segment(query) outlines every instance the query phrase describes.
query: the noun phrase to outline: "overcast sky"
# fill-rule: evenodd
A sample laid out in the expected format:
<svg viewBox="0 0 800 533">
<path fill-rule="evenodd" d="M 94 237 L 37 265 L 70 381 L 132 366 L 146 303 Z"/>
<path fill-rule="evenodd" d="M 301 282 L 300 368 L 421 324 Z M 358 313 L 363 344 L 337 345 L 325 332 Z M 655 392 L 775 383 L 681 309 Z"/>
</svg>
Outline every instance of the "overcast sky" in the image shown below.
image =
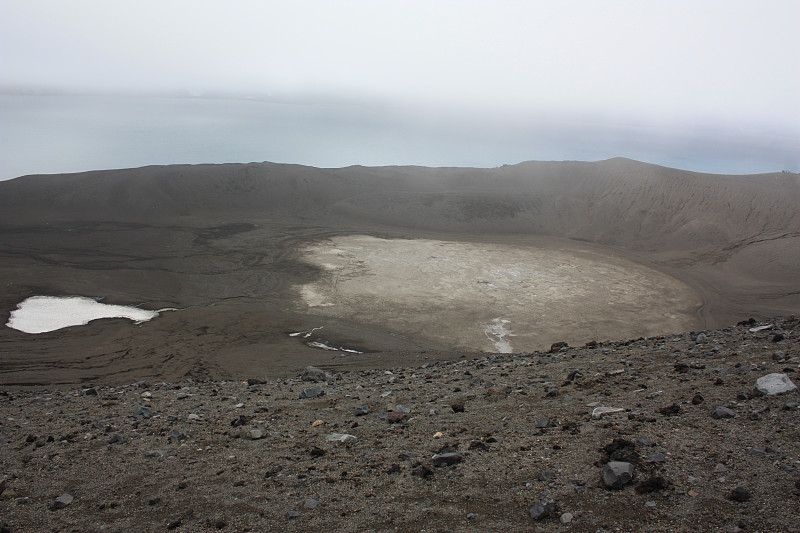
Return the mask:
<svg viewBox="0 0 800 533">
<path fill-rule="evenodd" d="M 800 1 L 672 0 L 590 1 L 339 1 L 69 0 L 0 0 L 0 85 L 135 91 L 143 90 L 216 91 L 339 98 L 366 102 L 463 107 L 493 111 L 595 114 L 649 119 L 752 121 L 798 129 L 800 107 Z"/>
</svg>

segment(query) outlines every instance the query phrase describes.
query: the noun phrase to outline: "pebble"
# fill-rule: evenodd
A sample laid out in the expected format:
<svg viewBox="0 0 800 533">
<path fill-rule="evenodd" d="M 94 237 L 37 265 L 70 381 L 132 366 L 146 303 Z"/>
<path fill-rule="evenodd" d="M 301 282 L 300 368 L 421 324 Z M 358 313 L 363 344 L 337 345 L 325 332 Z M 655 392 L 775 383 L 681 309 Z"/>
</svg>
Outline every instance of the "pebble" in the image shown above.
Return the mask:
<svg viewBox="0 0 800 533">
<path fill-rule="evenodd" d="M 257 429 L 252 429 L 245 432 L 244 431 L 244 436 L 249 439 L 252 440 L 257 440 L 261 439 L 264 435 L 264 431 Z"/>
<path fill-rule="evenodd" d="M 188 420 L 198 421 L 202 418 L 198 415 L 194 413 L 190 413 L 187 417 Z"/>
<path fill-rule="evenodd" d="M 341 433 L 332 433 L 326 437 L 326 441 L 331 442 L 345 443 L 354 442 L 357 440 L 357 437 L 353 435 Z"/>
<path fill-rule="evenodd" d="M 326 422 L 322 421 L 324 420 L 318 419 L 311 424 L 312 427 L 317 427 L 322 425 Z"/>
<path fill-rule="evenodd" d="M 71 494 L 63 494 L 54 500 L 50 505 L 50 510 L 58 510 L 64 508 L 73 502 L 74 498 Z"/>
<path fill-rule="evenodd" d="M 529 509 L 530 516 L 535 520 L 541 520 L 557 513 L 557 509 L 555 503 L 552 501 L 546 501 L 538 500 Z"/>
<path fill-rule="evenodd" d="M 391 411 L 387 417 L 387 421 L 391 424 L 400 422 L 406 418 L 406 414 L 399 411 Z"/>
<path fill-rule="evenodd" d="M 735 412 L 728 408 L 724 406 L 716 406 L 711 412 L 712 418 L 716 419 L 720 419 L 735 418 Z"/>
<path fill-rule="evenodd" d="M 568 524 L 572 522 L 575 516 L 571 513 L 567 512 L 568 513 L 563 513 L 560 518 L 561 523 L 566 524 Z"/>
<path fill-rule="evenodd" d="M 370 410 L 368 406 L 361 406 L 354 409 L 355 416 L 364 416 L 368 414 L 369 414 Z"/>
<path fill-rule="evenodd" d="M 148 408 L 141 405 L 138 405 L 135 410 L 134 415 L 137 418 L 144 419 L 148 419 L 151 417 L 151 413 L 149 409 Z"/>
<path fill-rule="evenodd" d="M 752 496 L 749 491 L 748 491 L 742 487 L 737 487 L 732 490 L 728 497 L 731 500 L 737 502 L 744 502 L 750 500 Z"/>
<path fill-rule="evenodd" d="M 454 452 L 446 453 L 437 454 L 432 457 L 432 461 L 434 465 L 438 467 L 447 466 L 451 466 L 459 463 L 463 461 L 463 457 L 460 453 Z"/>
<path fill-rule="evenodd" d="M 624 408 L 614 407 L 609 407 L 601 406 L 593 409 L 591 416 L 592 419 L 602 419 L 605 415 L 624 411 Z"/>
<path fill-rule="evenodd" d="M 439 431 L 433 435 L 434 440 L 435 439 L 441 438 L 443 437 L 443 433 Z"/>
</svg>

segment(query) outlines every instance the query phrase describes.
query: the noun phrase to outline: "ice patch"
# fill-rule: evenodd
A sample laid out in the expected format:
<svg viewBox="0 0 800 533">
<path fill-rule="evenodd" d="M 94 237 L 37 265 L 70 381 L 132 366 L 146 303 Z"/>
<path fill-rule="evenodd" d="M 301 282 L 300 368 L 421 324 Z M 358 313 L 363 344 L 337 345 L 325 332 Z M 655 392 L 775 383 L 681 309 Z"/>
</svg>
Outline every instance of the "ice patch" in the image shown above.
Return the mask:
<svg viewBox="0 0 800 533">
<path fill-rule="evenodd" d="M 324 326 L 320 326 L 309 330 L 291 333 L 288 335 L 291 337 L 295 337 L 302 336 L 302 338 L 307 338 L 311 336 L 314 332 L 320 330 L 324 328 Z"/>
<path fill-rule="evenodd" d="M 485 335 L 493 345 L 495 349 L 498 353 L 513 353 L 513 349 L 511 344 L 507 337 L 515 336 L 510 329 L 505 326 L 511 322 L 509 320 L 500 318 L 494 318 L 490 324 L 483 323 L 479 324 L 484 330 Z"/>
<path fill-rule="evenodd" d="M 67 327 L 87 324 L 91 321 L 104 318 L 127 318 L 138 324 L 152 319 L 158 316 L 160 311 L 165 311 L 171 309 L 163 309 L 156 311 L 146 310 L 128 306 L 103 304 L 93 299 L 84 297 L 63 297 L 33 296 L 18 304 L 17 309 L 11 312 L 6 326 L 13 329 L 27 333 L 35 334 L 53 331 Z"/>
</svg>

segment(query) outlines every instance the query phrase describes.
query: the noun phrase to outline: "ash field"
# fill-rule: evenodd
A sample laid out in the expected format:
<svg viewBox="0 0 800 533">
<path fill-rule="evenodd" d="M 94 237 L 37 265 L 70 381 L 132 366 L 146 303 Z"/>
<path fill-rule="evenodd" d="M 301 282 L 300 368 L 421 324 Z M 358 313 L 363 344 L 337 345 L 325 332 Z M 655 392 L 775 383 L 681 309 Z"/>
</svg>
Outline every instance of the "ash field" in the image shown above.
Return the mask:
<svg viewBox="0 0 800 533">
<path fill-rule="evenodd" d="M 786 173 L 745 176 L 704 175 L 616 159 L 592 163 L 527 163 L 493 169 L 395 167 L 326 169 L 272 164 L 161 167 L 22 178 L 0 183 L 0 301 L 5 324 L 47 325 L 42 317 L 22 320 L 23 303 L 72 302 L 125 316 L 33 334 L 0 327 L 0 527 L 5 532 L 46 531 L 544 531 L 585 532 L 629 531 L 800 532 L 800 403 L 795 382 L 800 371 L 800 271 L 799 176 Z"/>
<path fill-rule="evenodd" d="M 444 360 L 484 352 L 529 353 L 563 341 L 571 345 L 727 326 L 745 318 L 780 316 L 797 311 L 800 300 L 800 186 L 796 173 L 726 176 L 691 173 L 623 159 L 594 162 L 531 162 L 491 169 L 400 167 L 322 169 L 271 163 L 151 167 L 50 176 L 30 176 L 0 183 L 0 307 L 4 324 L 19 303 L 31 296 L 80 296 L 149 310 L 176 309 L 138 326 L 126 320 L 106 320 L 34 335 L 0 327 L 2 384 L 9 385 L 121 384 L 143 379 L 234 379 L 245 375 L 288 376 L 314 364 L 335 370 L 393 367 L 421 359 Z"/>
</svg>

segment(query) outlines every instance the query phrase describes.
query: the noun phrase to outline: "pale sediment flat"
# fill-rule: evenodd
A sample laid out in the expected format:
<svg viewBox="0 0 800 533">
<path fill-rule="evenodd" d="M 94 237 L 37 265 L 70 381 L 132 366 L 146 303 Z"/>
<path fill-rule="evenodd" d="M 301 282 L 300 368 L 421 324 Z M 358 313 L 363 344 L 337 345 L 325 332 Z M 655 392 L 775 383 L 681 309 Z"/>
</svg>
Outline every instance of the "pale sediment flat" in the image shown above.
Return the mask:
<svg viewBox="0 0 800 533">
<path fill-rule="evenodd" d="M 142 324 L 110 318 L 35 336 L 0 327 L 0 378 L 5 385 L 43 385 L 85 383 L 126 383 L 140 379 L 225 379 L 248 375 L 290 376 L 311 363 L 337 369 L 386 368 L 422 360 L 480 356 L 485 351 L 529 352 L 548 348 L 551 342 L 617 339 L 724 326 L 746 318 L 788 315 L 800 308 L 798 175 L 785 173 L 745 176 L 706 175 L 618 159 L 598 162 L 532 162 L 492 169 L 400 167 L 323 169 L 275 164 L 172 166 L 51 176 L 31 176 L 0 183 L 0 278 L 5 283 L 0 302 L 5 324 L 18 303 L 32 296 L 85 295 L 115 305 L 139 304 L 145 309 L 181 308 Z M 289 334 L 324 327 L 306 340 Z M 320 344 L 353 351 L 320 350 Z M 327 292 L 336 278 L 335 300 Z"/>
</svg>

